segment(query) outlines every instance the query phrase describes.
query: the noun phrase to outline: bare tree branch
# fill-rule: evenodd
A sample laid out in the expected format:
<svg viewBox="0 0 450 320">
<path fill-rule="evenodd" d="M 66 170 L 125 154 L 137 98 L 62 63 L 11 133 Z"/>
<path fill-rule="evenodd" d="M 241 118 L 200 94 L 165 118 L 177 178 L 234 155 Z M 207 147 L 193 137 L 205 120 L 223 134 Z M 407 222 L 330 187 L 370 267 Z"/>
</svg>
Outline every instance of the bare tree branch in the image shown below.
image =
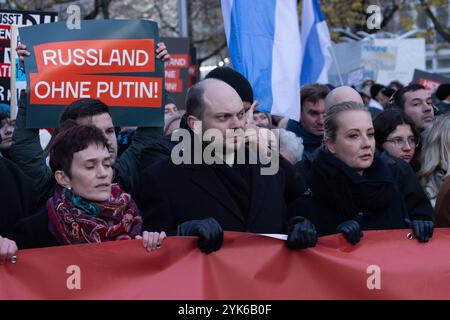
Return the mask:
<svg viewBox="0 0 450 320">
<path fill-rule="evenodd" d="M 429 6 L 424 0 L 421 0 L 421 5 L 422 5 L 425 12 L 432 22 L 435 28 L 437 33 L 441 35 L 443 39 L 447 42 L 450 42 L 450 33 L 444 29 L 443 25 L 439 22 L 436 16 L 434 15 Z"/>
<path fill-rule="evenodd" d="M 101 0 L 95 0 L 94 7 L 94 9 L 83 18 L 87 20 L 94 19 L 95 19 L 99 13 L 101 4 L 100 1 Z"/>
<path fill-rule="evenodd" d="M 158 4 L 155 4 L 155 8 L 157 12 L 158 16 L 160 20 L 164 25 L 166 27 L 170 30 L 174 32 L 178 32 L 178 30 L 176 26 L 173 26 L 168 23 L 164 18 L 164 14 L 162 13 L 160 8 Z"/>
<path fill-rule="evenodd" d="M 102 9 L 102 11 L 104 19 L 109 19 L 109 7 L 111 0 L 103 0 L 101 5 Z"/>
<path fill-rule="evenodd" d="M 383 13 L 383 19 L 380 27 L 381 27 L 382 30 L 392 19 L 397 11 L 398 11 L 399 7 L 396 2 L 395 0 L 392 1 L 392 6 L 388 7 L 391 9 L 384 12 Z"/>
<path fill-rule="evenodd" d="M 197 59 L 197 62 L 199 66 L 205 61 L 214 56 L 218 54 L 227 46 L 227 42 L 225 40 L 223 43 L 210 53 L 203 57 Z"/>
</svg>

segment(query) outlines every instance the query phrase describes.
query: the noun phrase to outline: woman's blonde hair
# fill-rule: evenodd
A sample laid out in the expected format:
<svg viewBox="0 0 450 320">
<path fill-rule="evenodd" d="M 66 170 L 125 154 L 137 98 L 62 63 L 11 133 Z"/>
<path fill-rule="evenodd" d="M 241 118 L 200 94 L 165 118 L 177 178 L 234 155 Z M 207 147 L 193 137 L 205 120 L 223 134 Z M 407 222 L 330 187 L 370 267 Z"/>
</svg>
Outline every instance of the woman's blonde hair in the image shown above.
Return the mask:
<svg viewBox="0 0 450 320">
<path fill-rule="evenodd" d="M 362 111 L 369 112 L 362 104 L 351 101 L 346 102 L 342 102 L 334 105 L 329 108 L 326 115 L 324 122 L 324 141 L 330 140 L 334 140 L 336 138 L 336 134 L 338 127 L 338 117 L 342 112 L 349 111 Z"/>
<path fill-rule="evenodd" d="M 422 135 L 423 137 L 423 143 L 420 158 L 421 168 L 418 174 L 421 184 L 425 187 L 428 183 L 431 177 L 436 171 L 440 170 L 444 172 L 443 178 L 447 177 L 450 173 L 450 163 L 449 159 L 450 151 L 450 114 L 445 114 L 436 118 L 432 125 L 425 130 Z M 435 186 L 438 191 L 440 186 Z"/>
</svg>

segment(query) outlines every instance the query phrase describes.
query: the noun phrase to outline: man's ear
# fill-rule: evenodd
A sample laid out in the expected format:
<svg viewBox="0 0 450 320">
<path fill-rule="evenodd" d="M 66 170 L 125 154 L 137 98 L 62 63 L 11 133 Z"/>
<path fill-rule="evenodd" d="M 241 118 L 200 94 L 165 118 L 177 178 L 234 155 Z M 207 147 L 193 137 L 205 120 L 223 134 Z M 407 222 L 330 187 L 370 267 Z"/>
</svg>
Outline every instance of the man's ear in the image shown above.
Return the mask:
<svg viewBox="0 0 450 320">
<path fill-rule="evenodd" d="M 54 175 L 55 175 L 55 178 L 58 184 L 63 187 L 66 188 L 70 189 L 71 187 L 71 179 L 61 170 L 57 170 Z"/>
<path fill-rule="evenodd" d="M 201 121 L 196 118 L 195 116 L 191 115 L 190 114 L 187 118 L 187 122 L 189 127 L 195 134 L 200 135 L 202 134 L 202 130 Z"/>
</svg>

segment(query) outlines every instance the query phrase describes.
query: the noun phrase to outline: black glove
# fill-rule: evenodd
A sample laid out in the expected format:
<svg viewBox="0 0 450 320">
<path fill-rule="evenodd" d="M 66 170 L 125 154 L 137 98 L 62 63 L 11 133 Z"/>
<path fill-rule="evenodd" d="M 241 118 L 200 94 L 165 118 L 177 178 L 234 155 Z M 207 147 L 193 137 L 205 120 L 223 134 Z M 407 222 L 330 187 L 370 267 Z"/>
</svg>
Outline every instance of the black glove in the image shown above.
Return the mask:
<svg viewBox="0 0 450 320">
<path fill-rule="evenodd" d="M 428 242 L 432 237 L 434 229 L 434 225 L 433 221 L 423 220 L 412 220 L 412 223 L 409 219 L 405 219 L 410 228 L 412 228 L 415 237 L 418 238 L 419 242 Z"/>
<path fill-rule="evenodd" d="M 179 225 L 177 229 L 177 236 L 199 236 L 198 246 L 201 251 L 208 254 L 212 252 L 220 249 L 223 242 L 223 231 L 220 225 L 214 218 L 210 217 L 210 218 L 199 220 L 193 220 L 185 222 Z"/>
<path fill-rule="evenodd" d="M 363 233 L 358 222 L 354 220 L 349 220 L 342 223 L 337 227 L 336 232 L 341 233 L 343 233 L 347 240 L 348 241 L 353 245 L 354 245 L 359 242 L 361 237 L 363 237 Z"/>
<path fill-rule="evenodd" d="M 315 227 L 309 220 L 305 218 L 300 216 L 296 216 L 291 219 L 288 224 L 288 236 L 286 244 L 290 249 L 295 249 L 313 247 L 317 244 L 317 233 Z"/>
</svg>

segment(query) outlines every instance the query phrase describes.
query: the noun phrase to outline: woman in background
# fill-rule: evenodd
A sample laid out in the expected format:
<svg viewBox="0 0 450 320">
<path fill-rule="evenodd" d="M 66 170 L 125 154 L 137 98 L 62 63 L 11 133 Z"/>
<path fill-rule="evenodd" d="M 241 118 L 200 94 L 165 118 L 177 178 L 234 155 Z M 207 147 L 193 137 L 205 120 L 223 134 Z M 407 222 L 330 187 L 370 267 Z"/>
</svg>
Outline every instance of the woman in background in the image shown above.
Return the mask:
<svg viewBox="0 0 450 320">
<path fill-rule="evenodd" d="M 417 171 L 420 167 L 418 157 L 419 152 L 420 134 L 411 118 L 399 108 L 392 108 L 384 111 L 376 117 L 373 122 L 375 131 L 375 139 L 377 148 L 381 151 L 384 151 L 394 157 L 400 158 L 408 163 Z"/>
<path fill-rule="evenodd" d="M 438 195 L 442 190 L 441 199 L 445 198 L 447 186 L 449 182 L 447 182 L 445 188 L 443 188 L 444 183 L 447 179 L 450 173 L 450 114 L 445 114 L 436 118 L 432 125 L 425 130 L 423 134 L 423 145 L 420 159 L 421 165 L 421 169 L 418 174 L 422 185 L 433 206 L 435 206 Z M 440 211 L 443 204 L 441 201 L 440 206 Z"/>
</svg>

